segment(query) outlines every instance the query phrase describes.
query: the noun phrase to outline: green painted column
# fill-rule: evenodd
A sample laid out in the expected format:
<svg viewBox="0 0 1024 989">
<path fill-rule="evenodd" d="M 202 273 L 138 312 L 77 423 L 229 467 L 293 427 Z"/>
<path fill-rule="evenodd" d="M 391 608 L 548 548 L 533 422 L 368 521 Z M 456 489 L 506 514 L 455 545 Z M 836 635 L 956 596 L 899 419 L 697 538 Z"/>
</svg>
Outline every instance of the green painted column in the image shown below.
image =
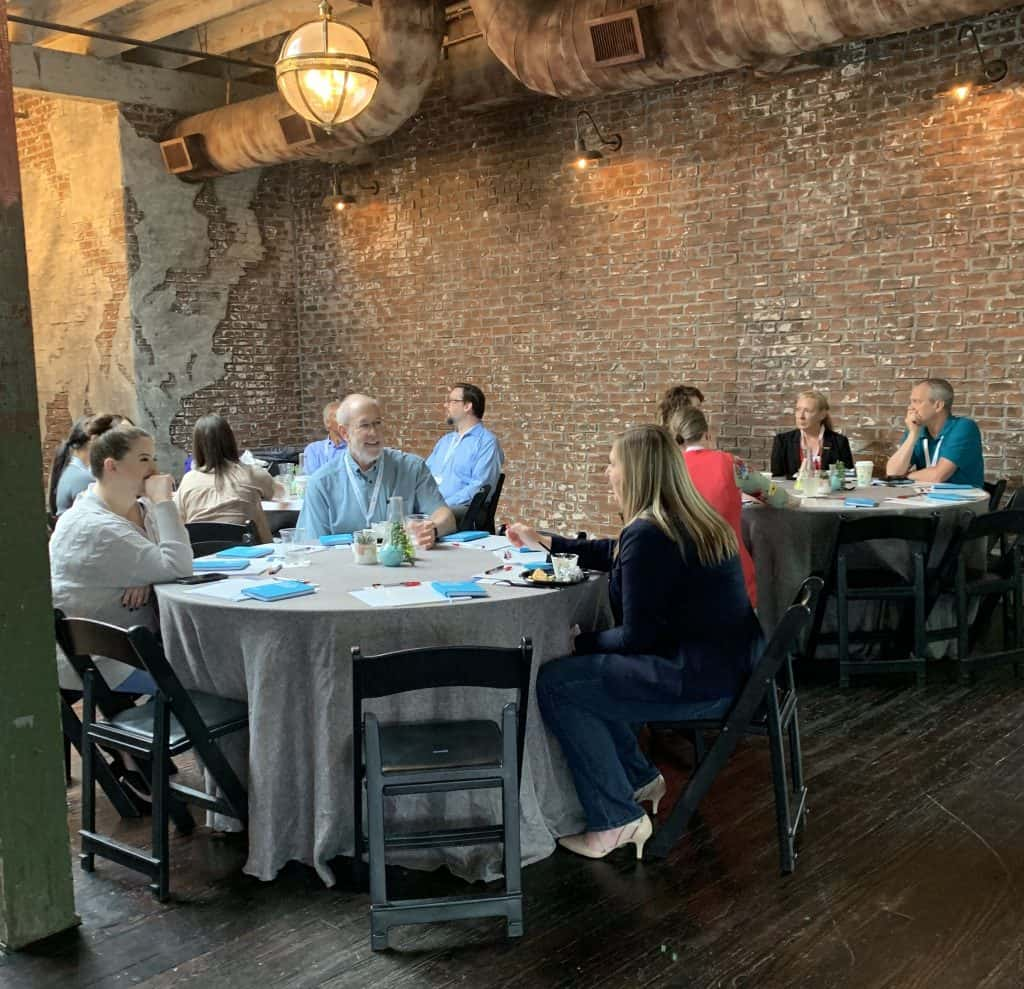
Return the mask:
<svg viewBox="0 0 1024 989">
<path fill-rule="evenodd" d="M 4 507 L 0 515 L 0 556 L 6 563 L 0 570 L 0 945 L 14 949 L 75 925 L 66 803 L 43 498 L 39 481 L 42 471 L 28 277 L 15 126 L 6 0 L 0 0 L 0 477 L 20 477 L 19 484 L 5 484 Z"/>
</svg>

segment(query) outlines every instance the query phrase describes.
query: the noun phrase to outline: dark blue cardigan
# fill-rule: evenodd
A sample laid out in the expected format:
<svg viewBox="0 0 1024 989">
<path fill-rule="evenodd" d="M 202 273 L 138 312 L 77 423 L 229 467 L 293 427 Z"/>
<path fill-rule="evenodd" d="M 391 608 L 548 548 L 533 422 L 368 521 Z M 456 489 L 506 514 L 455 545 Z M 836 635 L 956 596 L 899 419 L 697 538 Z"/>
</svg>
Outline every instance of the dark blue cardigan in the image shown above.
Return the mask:
<svg viewBox="0 0 1024 989">
<path fill-rule="evenodd" d="M 616 540 L 573 540 L 553 537 L 552 553 L 578 553 L 580 567 L 610 572 L 610 601 L 617 625 L 610 629 L 580 636 L 576 641 L 576 654 L 610 653 L 631 656 L 657 655 L 671 661 L 653 668 L 634 663 L 636 678 L 649 681 L 666 692 L 666 699 L 714 699 L 735 695 L 743 685 L 764 646 L 760 626 L 750 606 L 738 555 L 712 567 L 701 565 L 695 544 L 689 538 L 682 549 L 649 520 L 636 520 L 620 532 L 619 551 L 615 557 Z"/>
</svg>

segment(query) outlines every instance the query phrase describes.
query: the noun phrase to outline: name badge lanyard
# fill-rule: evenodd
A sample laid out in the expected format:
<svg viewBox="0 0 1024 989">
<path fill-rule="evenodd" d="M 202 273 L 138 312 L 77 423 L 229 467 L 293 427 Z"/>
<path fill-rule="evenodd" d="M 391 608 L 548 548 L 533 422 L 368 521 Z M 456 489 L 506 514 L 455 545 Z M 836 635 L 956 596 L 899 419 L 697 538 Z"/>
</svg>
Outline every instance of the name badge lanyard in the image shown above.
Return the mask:
<svg viewBox="0 0 1024 989">
<path fill-rule="evenodd" d="M 450 446 L 443 460 L 439 473 L 435 475 L 435 480 L 439 485 L 444 477 L 458 447 L 467 433 L 459 433 L 455 441 Z"/>
<path fill-rule="evenodd" d="M 934 455 L 930 455 L 929 442 L 927 438 L 923 439 L 923 448 L 925 459 L 925 467 L 936 467 L 939 457 L 940 450 L 944 437 L 940 437 L 935 447 Z"/>
<path fill-rule="evenodd" d="M 346 453 L 346 465 L 351 489 L 364 515 L 367 528 L 371 525 L 378 500 L 383 479 L 384 467 L 378 459 L 377 466 L 377 476 L 368 506 L 365 500 L 359 479 L 355 475 L 351 457 Z"/>
</svg>

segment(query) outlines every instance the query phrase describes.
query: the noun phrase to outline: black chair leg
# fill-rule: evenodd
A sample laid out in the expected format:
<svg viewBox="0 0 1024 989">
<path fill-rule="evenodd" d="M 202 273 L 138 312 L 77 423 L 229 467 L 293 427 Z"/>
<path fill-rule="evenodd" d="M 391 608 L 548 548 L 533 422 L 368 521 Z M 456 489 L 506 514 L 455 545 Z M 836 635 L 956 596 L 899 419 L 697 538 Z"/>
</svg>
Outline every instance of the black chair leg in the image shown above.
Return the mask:
<svg viewBox="0 0 1024 989">
<path fill-rule="evenodd" d="M 95 718 L 95 705 L 92 682 L 93 675 L 91 671 L 84 677 L 82 739 L 81 751 L 82 759 L 82 786 L 81 811 L 82 831 L 91 834 L 95 834 L 95 776 L 94 767 L 97 757 L 95 746 L 88 737 L 88 732 Z M 83 871 L 93 872 L 95 867 L 94 854 L 83 850 L 80 855 L 80 864 Z"/>
<path fill-rule="evenodd" d="M 166 752 L 169 735 L 169 711 L 163 699 L 158 697 L 153 740 L 155 756 L 152 762 L 152 840 L 153 856 L 158 862 L 156 881 L 149 886 L 159 902 L 165 902 L 169 894 L 169 825 L 168 810 L 169 798 L 168 759 L 161 757 L 160 753 Z"/>
</svg>

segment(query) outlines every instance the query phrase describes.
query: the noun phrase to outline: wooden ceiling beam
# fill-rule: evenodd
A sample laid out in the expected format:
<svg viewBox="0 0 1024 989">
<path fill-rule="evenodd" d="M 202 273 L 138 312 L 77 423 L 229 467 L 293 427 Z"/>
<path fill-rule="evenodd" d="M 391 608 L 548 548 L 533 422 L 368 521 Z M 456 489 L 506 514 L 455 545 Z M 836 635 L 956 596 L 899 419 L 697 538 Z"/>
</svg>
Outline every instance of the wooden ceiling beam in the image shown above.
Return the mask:
<svg viewBox="0 0 1024 989">
<path fill-rule="evenodd" d="M 209 20 L 198 31 L 191 29 L 157 39 L 162 43 L 176 47 L 199 48 L 212 54 L 226 54 L 291 30 L 316 16 L 315 4 L 307 0 L 266 0 L 244 11 Z M 166 68 L 180 68 L 194 60 L 183 56 L 137 48 L 128 53 L 129 61 Z M 348 12 L 360 9 L 358 4 L 340 0 L 335 6 L 335 19 L 344 19 Z"/>
<path fill-rule="evenodd" d="M 225 100 L 225 87 L 221 81 L 202 75 L 129 64 L 119 60 L 107 60 L 42 49 L 28 45 L 11 45 L 13 83 L 16 88 L 77 98 L 146 105 L 190 115 L 222 106 Z M 265 95 L 271 89 L 240 82 L 232 86 L 232 98 L 240 100 Z"/>
<path fill-rule="evenodd" d="M 82 24 L 75 25 L 145 41 L 152 41 L 194 28 L 208 21 L 244 11 L 257 5 L 260 0 L 150 0 L 143 6 L 136 6 L 121 14 L 116 13 Z M 38 47 L 108 58 L 117 55 L 131 47 L 120 43 L 80 37 L 54 32 L 35 42 Z"/>
</svg>

